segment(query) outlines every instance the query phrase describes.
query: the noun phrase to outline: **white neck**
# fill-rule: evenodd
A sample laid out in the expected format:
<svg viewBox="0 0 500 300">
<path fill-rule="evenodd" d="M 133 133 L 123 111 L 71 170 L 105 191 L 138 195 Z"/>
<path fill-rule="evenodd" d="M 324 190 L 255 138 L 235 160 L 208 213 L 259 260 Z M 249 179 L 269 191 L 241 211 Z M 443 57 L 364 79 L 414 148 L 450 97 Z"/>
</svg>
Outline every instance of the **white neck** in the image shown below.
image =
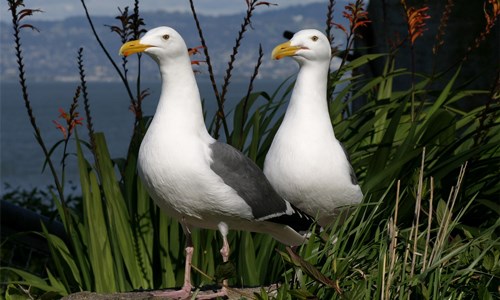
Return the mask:
<svg viewBox="0 0 500 300">
<path fill-rule="evenodd" d="M 297 78 L 287 111 L 285 119 L 289 117 L 302 122 L 307 119 L 311 122 L 317 122 L 316 119 L 322 123 L 326 122 L 330 123 L 330 119 L 328 111 L 327 96 L 327 87 L 328 65 L 324 64 L 316 64 L 312 62 L 308 62 L 307 64 L 302 64 L 299 72 Z"/>
<path fill-rule="evenodd" d="M 165 133 L 174 130 L 181 136 L 192 136 L 209 135 L 205 125 L 198 87 L 193 72 L 189 58 L 186 53 L 186 57 L 180 57 L 173 61 L 159 65 L 162 79 L 162 90 L 156 112 L 149 130 L 158 128 Z"/>
</svg>

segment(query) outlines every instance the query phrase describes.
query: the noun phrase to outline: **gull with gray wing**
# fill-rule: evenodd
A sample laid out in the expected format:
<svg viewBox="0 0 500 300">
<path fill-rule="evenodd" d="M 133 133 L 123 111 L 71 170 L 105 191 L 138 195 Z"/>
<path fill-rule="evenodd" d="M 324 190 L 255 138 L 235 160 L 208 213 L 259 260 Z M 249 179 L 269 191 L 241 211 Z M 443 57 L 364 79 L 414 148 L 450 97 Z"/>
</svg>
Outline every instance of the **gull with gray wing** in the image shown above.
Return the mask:
<svg viewBox="0 0 500 300">
<path fill-rule="evenodd" d="M 192 68 L 186 45 L 180 34 L 170 27 L 159 27 L 149 31 L 139 40 L 127 42 L 120 48 L 120 53 L 125 56 L 143 51 L 158 63 L 162 79 L 162 90 L 154 117 L 140 146 L 138 161 L 138 169 L 139 175 L 153 200 L 164 212 L 180 221 L 187 239 L 184 286 L 180 291 L 164 292 L 157 295 L 173 298 L 184 298 L 189 297 L 192 287 L 190 279 L 190 266 L 193 250 L 193 246 L 190 236 L 191 227 L 218 229 L 223 239 L 222 258 L 227 262 L 229 255 L 229 245 L 227 239 L 228 229 L 236 229 L 257 232 L 267 233 L 286 245 L 300 245 L 306 237 L 301 233 L 308 230 L 314 220 L 286 201 L 275 191 L 260 169 L 248 158 L 231 146 L 217 141 L 211 137 L 205 126 L 199 92 Z M 207 297 L 223 296 L 228 293 L 224 286 L 219 293 L 212 294 Z"/>
</svg>

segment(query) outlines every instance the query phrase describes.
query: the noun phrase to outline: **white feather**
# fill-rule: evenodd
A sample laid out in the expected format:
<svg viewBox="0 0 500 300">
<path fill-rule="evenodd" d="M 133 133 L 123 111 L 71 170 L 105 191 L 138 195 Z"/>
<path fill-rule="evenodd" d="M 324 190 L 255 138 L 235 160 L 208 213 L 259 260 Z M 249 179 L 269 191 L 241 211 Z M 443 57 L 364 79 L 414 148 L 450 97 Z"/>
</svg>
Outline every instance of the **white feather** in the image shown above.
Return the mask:
<svg viewBox="0 0 500 300">
<path fill-rule="evenodd" d="M 351 168 L 348 160 L 339 142 L 335 136 L 328 111 L 326 95 L 328 70 L 330 59 L 330 48 L 326 37 L 317 30 L 304 30 L 295 34 L 291 41 L 291 46 L 299 46 L 309 48 L 297 51 L 295 58 L 300 65 L 300 69 L 284 119 L 273 141 L 265 160 L 264 172 L 275 189 L 287 200 L 310 215 L 318 217 L 320 224 L 326 225 L 338 212 L 339 207 L 359 203 L 363 197 L 359 185 L 352 184 L 350 173 Z M 319 40 L 315 42 L 311 40 L 311 36 L 320 36 Z"/>
<path fill-rule="evenodd" d="M 270 233 L 281 242 L 291 245 L 298 245 L 304 241 L 304 237 L 285 225 L 255 220 L 250 206 L 228 185 L 210 167 L 212 162 L 210 145 L 216 141 L 208 133 L 205 126 L 199 93 L 192 69 L 186 46 L 180 35 L 169 27 L 160 27 L 149 31 L 139 42 L 151 46 L 143 51 L 152 57 L 159 65 L 162 78 L 162 90 L 155 115 L 141 144 L 138 159 L 138 173 L 151 197 L 162 210 L 171 216 L 189 225 L 203 228 L 220 229 L 225 233 L 227 228 Z"/>
</svg>

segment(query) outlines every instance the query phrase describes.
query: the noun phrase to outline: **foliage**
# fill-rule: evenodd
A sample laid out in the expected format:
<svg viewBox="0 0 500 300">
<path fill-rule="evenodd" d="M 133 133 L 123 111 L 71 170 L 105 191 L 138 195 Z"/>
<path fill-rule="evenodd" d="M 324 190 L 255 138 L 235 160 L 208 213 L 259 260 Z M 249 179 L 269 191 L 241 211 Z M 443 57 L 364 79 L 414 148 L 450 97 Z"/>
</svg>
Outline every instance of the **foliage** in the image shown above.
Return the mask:
<svg viewBox="0 0 500 300">
<path fill-rule="evenodd" d="M 341 222 L 340 218 L 319 237 L 314 235 L 296 252 L 284 248 L 267 235 L 231 231 L 229 238 L 236 275 L 231 284 L 249 286 L 291 280 L 295 271 L 300 274 L 297 288 L 282 284 L 276 296 L 266 294 L 254 295 L 259 299 L 307 299 L 480 298 L 493 298 L 500 283 L 500 241 L 498 234 L 500 209 L 496 198 L 500 193 L 499 125 L 498 120 L 500 84 L 489 91 L 468 90 L 456 81 L 461 68 L 453 68 L 454 74 L 442 90 L 433 90 L 433 84 L 450 74 L 445 73 L 430 76 L 396 68 L 394 53 L 365 55 L 347 63 L 347 48 L 340 68 L 330 74 L 330 91 L 335 89 L 329 107 L 337 138 L 346 145 L 366 196 L 365 201 Z M 96 37 L 127 89 L 136 122 L 127 157 L 118 160 L 110 157 L 104 133 L 94 131 L 91 121 L 91 104 L 86 89 L 83 49 L 78 51 L 78 70 L 81 80 L 71 106 L 73 113 L 79 98 L 83 98 L 89 142 L 83 139 L 82 130 L 69 120 L 65 138 L 51 149 L 45 147 L 30 105 L 22 61 L 19 29 L 32 27 L 18 23 L 26 15 L 16 10 L 23 5 L 23 1 L 8 1 L 12 14 L 21 84 L 29 118 L 55 180 L 55 188 L 50 194 L 67 233 L 67 242 L 45 230 L 39 234 L 47 239 L 53 263 L 45 279 L 14 268 L 1 268 L 14 277 L 6 289 L 6 297 L 13 299 L 20 295 L 34 297 L 55 298 L 77 291 L 111 292 L 179 286 L 183 280 L 184 238 L 179 224 L 165 215 L 153 204 L 138 177 L 136 167 L 138 149 L 149 119 L 142 116 L 141 102 L 148 93 L 140 86 L 140 73 L 133 93 L 127 75 L 127 58 L 119 68 L 94 31 Z M 203 49 L 220 109 L 213 118 L 211 131 L 216 137 L 222 125 L 227 140 L 261 165 L 283 117 L 283 107 L 294 85 L 285 81 L 272 93 L 251 90 L 263 56 L 261 48 L 247 94 L 234 106 L 231 129 L 223 104 L 238 47 L 255 8 L 265 2 L 247 1 L 248 10 L 229 60 L 222 95 L 218 94 L 206 44 Z M 220 260 L 218 251 L 222 244 L 215 231 L 195 230 L 192 238 L 196 249 L 193 259 L 194 282 L 199 285 L 213 283 Z M 76 145 L 82 196 L 80 213 L 70 206 L 64 192 L 64 167 L 59 174 L 53 166 L 51 155 L 55 147 L 67 144 L 70 138 Z M 139 2 L 134 1 L 134 14 L 128 15 L 128 8 L 120 10 L 119 26 L 109 26 L 122 39 L 139 36 L 145 23 L 139 16 Z M 360 68 L 375 60 L 384 61 L 384 73 L 372 78 L 354 75 L 347 82 L 342 75 Z M 458 102 L 487 96 L 488 102 L 469 111 L 461 110 Z M 404 90 L 393 83 L 402 77 L 412 77 L 412 87 Z M 193 12 L 203 45 L 203 33 L 191 1 Z M 351 108 L 354 101 L 363 103 L 354 113 Z M 362 21 L 366 23 L 366 14 L 360 10 Z M 92 21 L 82 0 L 91 28 Z M 411 38 L 412 44 L 419 35 L 415 34 Z"/>
<path fill-rule="evenodd" d="M 304 270 L 300 287 L 288 290 L 293 299 L 392 299 L 401 298 L 422 299 L 490 299 L 496 294 L 500 278 L 500 259 L 498 251 L 500 244 L 500 239 L 497 234 L 500 223 L 497 219 L 494 225 L 484 230 L 471 232 L 470 228 L 461 224 L 460 219 L 475 199 L 471 199 L 469 205 L 453 212 L 466 168 L 461 170 L 456 186 L 451 190 L 447 201 L 440 199 L 436 204 L 432 177 L 424 179 L 422 168 L 419 173 L 419 181 L 416 191 L 419 196 L 415 205 L 415 217 L 411 226 L 407 227 L 398 225 L 400 200 L 413 193 L 413 185 L 402 189 L 399 182 L 389 188 L 397 191 L 396 205 L 390 218 L 377 222 L 381 213 L 381 204 L 390 193 L 386 193 L 377 203 L 358 207 L 344 224 L 334 223 L 331 229 L 331 233 L 325 241 L 318 238 L 310 239 L 308 244 L 302 247 L 299 257 L 291 251 L 282 254 L 288 263 Z M 430 204 L 430 208 L 423 208 L 424 200 Z"/>
</svg>

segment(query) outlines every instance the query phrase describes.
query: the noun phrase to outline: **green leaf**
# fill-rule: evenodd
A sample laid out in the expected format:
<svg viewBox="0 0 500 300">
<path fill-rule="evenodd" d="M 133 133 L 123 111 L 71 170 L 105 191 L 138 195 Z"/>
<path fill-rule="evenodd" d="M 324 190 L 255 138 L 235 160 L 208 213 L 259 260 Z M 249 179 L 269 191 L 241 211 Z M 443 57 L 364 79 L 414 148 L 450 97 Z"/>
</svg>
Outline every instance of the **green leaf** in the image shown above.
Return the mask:
<svg viewBox="0 0 500 300">
<path fill-rule="evenodd" d="M 407 102 L 403 101 L 391 119 L 387 128 L 383 134 L 379 143 L 375 141 L 378 144 L 378 148 L 372 156 L 370 164 L 368 168 L 367 178 L 372 178 L 379 174 L 383 172 L 386 167 L 388 162 L 397 163 L 389 159 L 393 146 L 394 139 L 399 127 L 400 122 L 405 106 Z M 403 166 L 400 162 L 399 164 L 393 168 L 400 168 Z"/>
<path fill-rule="evenodd" d="M 18 284 L 22 285 L 31 286 L 42 290 L 47 292 L 49 291 L 58 292 L 64 292 L 64 290 L 61 291 L 58 287 L 51 286 L 51 285 L 41 278 L 35 275 L 29 273 L 25 271 L 19 269 L 8 267 L 0 267 L 0 270 L 4 271 L 8 271 L 12 272 L 21 277 L 25 281 L 19 281 L 15 280 L 8 282 L 11 284 Z"/>
<path fill-rule="evenodd" d="M 500 204 L 496 203 L 495 202 L 484 199 L 482 201 L 481 199 L 477 201 L 489 208 L 493 211 L 498 215 L 500 216 Z"/>
<path fill-rule="evenodd" d="M 151 264 L 143 264 L 143 270 L 139 265 L 136 250 L 136 241 L 130 225 L 132 222 L 115 174 L 115 170 L 112 163 L 104 136 L 101 132 L 94 135 L 97 163 L 97 168 L 99 176 L 107 207 L 106 211 L 108 220 L 110 241 L 111 241 L 117 268 L 121 268 L 123 263 L 127 271 L 127 275 L 130 279 L 133 286 L 140 286 L 146 288 L 151 287 L 151 279 L 147 275 L 151 275 L 152 271 L 150 270 Z M 123 272 L 118 271 L 116 275 L 119 278 L 118 283 L 122 289 L 126 289 L 126 276 Z"/>
<path fill-rule="evenodd" d="M 431 145 L 439 141 L 444 145 L 450 144 L 454 141 L 455 137 L 455 127 L 454 116 L 450 112 L 440 109 L 430 117 L 428 122 L 426 122 L 425 126 L 422 126 L 420 132 L 416 135 L 421 136 L 419 141 L 421 145 Z"/>
<path fill-rule="evenodd" d="M 256 268 L 256 250 L 252 236 L 252 233 L 248 232 L 241 232 L 239 243 L 238 263 L 239 269 L 242 279 L 242 284 L 246 286 L 255 286 L 260 284 L 260 277 L 258 272 L 258 268 Z"/>
<path fill-rule="evenodd" d="M 77 136 L 77 154 L 82 192 L 82 197 L 84 213 L 84 227 L 88 234 L 88 243 L 89 259 L 92 270 L 96 292 L 113 292 L 118 291 L 116 283 L 110 241 L 107 230 L 107 226 L 104 214 L 100 189 L 95 173 L 85 159 Z"/>
<path fill-rule="evenodd" d="M 427 116 L 432 116 L 445 102 L 449 97 L 452 88 L 461 70 L 461 67 L 459 67 L 452 78 L 450 80 L 442 91 L 438 98 L 437 98 L 427 112 Z"/>
<path fill-rule="evenodd" d="M 73 259 L 69 250 L 65 243 L 58 237 L 49 233 L 44 224 L 42 222 L 43 235 L 47 241 L 53 260 L 59 275 L 63 281 L 62 285 L 67 294 L 69 293 L 70 287 L 67 280 L 65 270 L 69 269 L 71 271 L 70 273 L 77 284 L 81 287 L 82 284 L 81 279 L 80 272 L 74 260 Z"/>
<path fill-rule="evenodd" d="M 287 251 L 295 265 L 300 266 L 303 271 L 316 280 L 321 283 L 340 291 L 340 288 L 336 282 L 327 277 L 318 270 L 311 264 L 295 253 L 290 247 L 286 247 Z"/>
<path fill-rule="evenodd" d="M 261 136 L 260 127 L 260 118 L 261 118 L 259 110 L 257 109 L 252 118 L 253 127 L 253 131 L 252 138 L 249 149 L 249 157 L 255 162 L 257 158 L 259 145 Z"/>
<path fill-rule="evenodd" d="M 62 282 L 53 276 L 49 269 L 46 269 L 48 276 L 49 281 L 52 286 L 57 289 L 59 294 L 65 296 L 69 294 L 69 292 L 66 288 Z"/>
<path fill-rule="evenodd" d="M 24 291 L 23 291 L 18 287 L 15 284 L 9 283 L 5 291 L 5 299 L 8 300 L 26 300 L 28 296 L 29 295 L 26 295 Z"/>
<path fill-rule="evenodd" d="M 450 212 L 447 205 L 446 206 L 446 202 L 442 200 L 441 199 L 438 203 L 436 210 L 436 214 L 437 220 L 440 225 L 442 225 L 445 220 L 444 218 L 448 215 L 449 215 Z"/>
<path fill-rule="evenodd" d="M 380 54 L 369 54 L 363 55 L 349 62 L 345 67 L 346 71 L 347 70 L 358 68 L 381 57 L 387 56 L 387 54 L 382 53 Z"/>
<path fill-rule="evenodd" d="M 236 106 L 233 121 L 233 129 L 231 141 L 233 146 L 240 150 L 242 150 L 245 143 L 247 137 L 244 130 L 248 121 L 248 117 L 249 113 L 253 106 L 260 97 L 268 98 L 269 96 L 264 92 L 254 92 L 249 95 L 248 100 L 245 96 Z"/>
</svg>

